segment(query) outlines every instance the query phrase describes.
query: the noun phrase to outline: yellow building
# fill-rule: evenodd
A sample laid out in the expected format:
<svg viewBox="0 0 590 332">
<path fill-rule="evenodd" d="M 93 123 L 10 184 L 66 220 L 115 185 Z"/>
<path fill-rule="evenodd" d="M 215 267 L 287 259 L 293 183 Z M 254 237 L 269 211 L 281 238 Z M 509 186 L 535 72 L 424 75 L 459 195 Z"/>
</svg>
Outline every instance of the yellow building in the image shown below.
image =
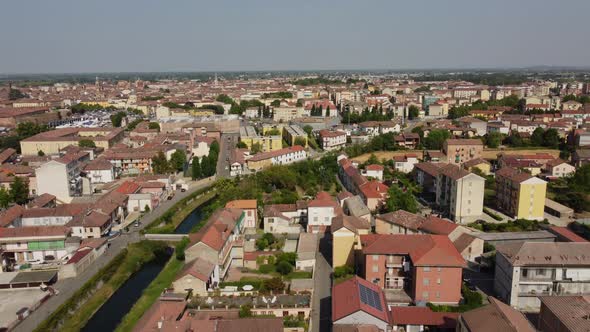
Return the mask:
<svg viewBox="0 0 590 332">
<path fill-rule="evenodd" d="M 473 159 L 464 163 L 463 166 L 467 171 L 473 172 L 474 169 L 478 169 L 485 175 L 489 175 L 491 172 L 491 164 L 485 160 L 481 158 L 476 158 L 478 159 Z"/>
<path fill-rule="evenodd" d="M 83 101 L 85 102 L 80 102 L 80 104 L 87 105 L 98 105 L 102 107 L 108 107 L 113 105 L 108 101 Z"/>
<path fill-rule="evenodd" d="M 496 172 L 496 199 L 498 208 L 515 218 L 519 219 L 540 220 L 544 220 L 544 209 L 546 194 L 547 182 L 531 175 L 529 173 L 509 167 L 505 167 Z"/>
<path fill-rule="evenodd" d="M 20 141 L 21 150 L 21 154 L 25 156 L 36 156 L 41 151 L 48 155 L 57 154 L 61 150 L 67 146 L 72 145 L 78 146 L 80 140 L 88 139 L 94 142 L 97 147 L 107 150 L 122 140 L 124 135 L 124 128 L 117 128 L 97 128 L 65 128 L 44 132 Z"/>
<path fill-rule="evenodd" d="M 342 215 L 337 217 L 333 218 L 332 223 L 331 230 L 333 238 L 333 267 L 344 266 L 342 265 L 354 266 L 355 262 L 355 253 L 357 250 L 361 250 L 360 235 L 365 235 L 370 233 L 370 224 L 367 220 L 357 217 Z"/>
<path fill-rule="evenodd" d="M 258 144 L 261 146 L 262 152 L 269 152 L 279 150 L 283 148 L 282 143 L 282 138 L 280 135 L 274 136 L 261 136 L 255 131 L 254 127 L 250 126 L 240 127 L 240 141 L 246 144 L 247 148 L 251 151 L 254 144 Z"/>
</svg>

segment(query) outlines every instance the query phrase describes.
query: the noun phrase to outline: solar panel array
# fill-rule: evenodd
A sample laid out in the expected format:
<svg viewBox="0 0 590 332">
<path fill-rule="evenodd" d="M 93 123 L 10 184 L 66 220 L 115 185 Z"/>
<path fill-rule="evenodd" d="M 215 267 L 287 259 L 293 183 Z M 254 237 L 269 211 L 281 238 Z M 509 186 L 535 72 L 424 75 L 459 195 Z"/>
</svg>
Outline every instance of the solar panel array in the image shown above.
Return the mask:
<svg viewBox="0 0 590 332">
<path fill-rule="evenodd" d="M 361 302 L 374 308 L 377 310 L 382 311 L 383 309 L 380 300 L 379 294 L 375 291 L 361 284 L 359 284 L 359 290 Z"/>
</svg>

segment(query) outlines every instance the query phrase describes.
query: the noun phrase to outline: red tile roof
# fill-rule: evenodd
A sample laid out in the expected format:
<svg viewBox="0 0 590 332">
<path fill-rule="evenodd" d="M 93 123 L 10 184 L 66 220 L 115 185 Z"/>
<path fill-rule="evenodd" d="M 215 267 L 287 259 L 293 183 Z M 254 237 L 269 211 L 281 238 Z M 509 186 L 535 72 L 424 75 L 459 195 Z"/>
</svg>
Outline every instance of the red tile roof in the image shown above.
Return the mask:
<svg viewBox="0 0 590 332">
<path fill-rule="evenodd" d="M 357 276 L 335 285 L 332 290 L 332 321 L 335 322 L 359 311 L 365 312 L 384 322 L 390 324 L 391 320 L 390 314 L 387 308 L 387 303 L 382 289 L 378 286 Z M 379 310 L 362 302 L 360 296 L 359 285 L 362 285 L 367 288 L 374 291 L 378 294 L 382 310 Z"/>
<path fill-rule="evenodd" d="M 444 312 L 435 312 L 427 307 L 415 307 L 395 306 L 391 308 L 392 325 L 417 325 L 434 326 L 438 328 L 455 328 L 457 324 L 457 320 L 459 316 L 459 313 Z"/>
<path fill-rule="evenodd" d="M 124 181 L 119 187 L 116 191 L 123 194 L 130 194 L 138 192 L 140 188 L 140 185 L 134 182 L 130 181 Z"/>
<path fill-rule="evenodd" d="M 551 232 L 557 235 L 559 239 L 565 240 L 567 240 L 563 242 L 588 242 L 587 240 L 576 234 L 566 227 L 552 226 L 548 228 Z"/>
<path fill-rule="evenodd" d="M 405 254 L 409 255 L 414 265 L 419 266 L 438 266 L 461 267 L 465 266 L 465 261 L 448 237 L 444 235 L 429 235 L 415 234 L 407 235 L 397 234 L 391 235 L 373 234 L 361 235 L 361 239 L 363 254 Z"/>
</svg>

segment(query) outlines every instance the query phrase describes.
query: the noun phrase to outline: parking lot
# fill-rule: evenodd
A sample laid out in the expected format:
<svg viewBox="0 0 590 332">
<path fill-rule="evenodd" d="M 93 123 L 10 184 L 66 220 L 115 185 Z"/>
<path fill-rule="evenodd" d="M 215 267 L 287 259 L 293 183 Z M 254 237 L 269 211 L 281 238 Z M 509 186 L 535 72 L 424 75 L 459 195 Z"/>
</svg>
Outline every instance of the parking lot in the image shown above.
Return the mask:
<svg viewBox="0 0 590 332">
<path fill-rule="evenodd" d="M 0 292 L 0 327 L 5 327 L 17 319 L 16 312 L 22 308 L 30 308 L 42 299 L 48 293 L 36 288 L 34 289 L 2 290 Z"/>
</svg>

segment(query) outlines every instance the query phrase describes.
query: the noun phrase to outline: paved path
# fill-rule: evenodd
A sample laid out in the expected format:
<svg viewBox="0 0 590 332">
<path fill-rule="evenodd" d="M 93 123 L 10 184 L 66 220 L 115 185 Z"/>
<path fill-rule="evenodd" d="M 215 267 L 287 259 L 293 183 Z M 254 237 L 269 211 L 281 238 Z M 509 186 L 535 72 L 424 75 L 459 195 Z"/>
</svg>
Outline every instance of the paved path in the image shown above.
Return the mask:
<svg viewBox="0 0 590 332">
<path fill-rule="evenodd" d="M 320 250 L 316 255 L 316 262 L 314 274 L 314 286 L 312 302 L 311 321 L 311 332 L 328 332 L 332 330 L 331 313 L 331 301 L 332 269 L 331 263 L 332 259 L 332 245 L 329 233 L 324 238 L 320 239 Z"/>
<path fill-rule="evenodd" d="M 230 177 L 230 165 L 231 151 L 236 147 L 238 142 L 239 134 L 233 133 L 222 133 L 220 140 L 220 149 L 218 161 L 217 166 L 217 176 L 221 178 L 222 177 Z"/>
<path fill-rule="evenodd" d="M 35 328 L 63 303 L 68 299 L 93 276 L 103 267 L 109 263 L 122 249 L 127 247 L 128 244 L 140 241 L 141 237 L 139 233 L 140 230 L 161 215 L 174 204 L 188 195 L 213 183 L 213 179 L 206 179 L 196 182 L 191 182 L 189 189 L 185 192 L 177 191 L 173 199 L 165 201 L 153 211 L 142 218 L 142 224 L 138 227 L 130 227 L 129 233 L 124 233 L 110 241 L 111 246 L 107 250 L 104 255 L 100 256 L 91 266 L 78 277 L 60 280 L 53 287 L 58 290 L 59 294 L 50 298 L 47 302 L 42 305 L 28 317 L 16 327 L 15 331 L 31 331 Z"/>
</svg>

